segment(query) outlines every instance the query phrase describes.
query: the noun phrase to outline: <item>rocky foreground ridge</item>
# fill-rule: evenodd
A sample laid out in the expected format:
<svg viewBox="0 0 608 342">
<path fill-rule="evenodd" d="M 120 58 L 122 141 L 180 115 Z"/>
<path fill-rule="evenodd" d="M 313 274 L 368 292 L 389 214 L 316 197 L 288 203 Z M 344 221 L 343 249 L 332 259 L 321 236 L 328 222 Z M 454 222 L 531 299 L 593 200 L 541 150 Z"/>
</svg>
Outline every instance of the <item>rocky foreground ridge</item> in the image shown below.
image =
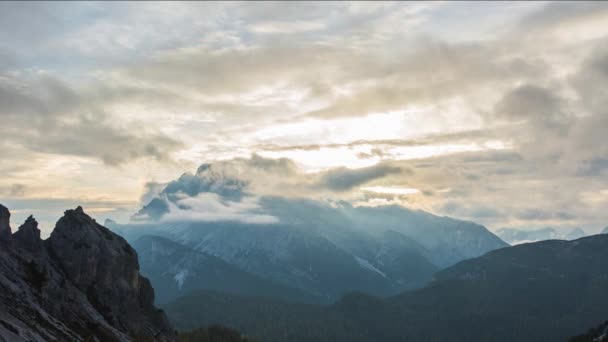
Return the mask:
<svg viewBox="0 0 608 342">
<path fill-rule="evenodd" d="M 36 220 L 31 216 L 12 234 L 10 224 L 10 214 L 7 208 L 0 204 L 0 341 L 163 341 L 175 341 L 174 333 L 163 311 L 154 307 L 154 291 L 148 280 L 140 275 L 137 254 L 125 240 L 99 224 L 85 213 L 81 207 L 71 210 L 67 210 L 48 239 L 42 241 Z"/>
</svg>

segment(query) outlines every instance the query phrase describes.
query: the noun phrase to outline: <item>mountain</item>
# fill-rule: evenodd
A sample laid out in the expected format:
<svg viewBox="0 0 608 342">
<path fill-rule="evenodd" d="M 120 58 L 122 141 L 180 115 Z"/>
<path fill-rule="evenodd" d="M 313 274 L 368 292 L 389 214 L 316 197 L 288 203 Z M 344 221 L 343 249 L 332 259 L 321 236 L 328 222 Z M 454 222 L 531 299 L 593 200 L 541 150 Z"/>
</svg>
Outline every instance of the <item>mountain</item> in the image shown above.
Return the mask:
<svg viewBox="0 0 608 342">
<path fill-rule="evenodd" d="M 604 234 L 608 234 L 608 226 L 604 228 L 601 233 Z"/>
<path fill-rule="evenodd" d="M 596 327 L 591 329 L 584 334 L 579 335 L 569 338 L 568 342 L 608 342 L 608 321 L 605 321 L 604 323 Z"/>
<path fill-rule="evenodd" d="M 305 292 L 276 283 L 241 270 L 217 257 L 197 251 L 167 239 L 156 236 L 143 236 L 131 245 L 137 250 L 141 267 L 141 273 L 151 281 L 155 289 L 157 304 L 162 304 L 175 299 L 194 290 L 203 289 L 224 291 L 230 293 L 247 295 L 255 297 L 269 297 L 283 299 L 289 301 L 320 302 L 320 298 L 314 297 Z"/>
<path fill-rule="evenodd" d="M 205 293 L 194 293 L 166 305 L 169 317 L 181 328 L 213 323 L 230 324 L 247 334 L 265 341 L 316 341 L 321 336 L 330 336 L 332 341 L 558 341 L 575 335 L 608 317 L 608 244 L 608 235 L 596 235 L 572 241 L 553 240 L 519 245 L 495 250 L 480 257 L 464 261 L 436 273 L 434 281 L 422 289 L 405 292 L 396 296 L 383 299 L 359 293 L 349 294 L 336 303 L 328 306 L 306 305 Z M 206 302 L 206 313 L 200 317 L 195 315 L 195 308 Z"/>
<path fill-rule="evenodd" d="M 565 240 L 574 240 L 586 236 L 586 232 L 580 228 L 574 228 L 565 233 L 560 233 L 555 228 L 548 227 L 534 230 L 527 230 L 511 228 L 502 228 L 497 230 L 496 233 L 502 240 L 512 245 L 530 242 L 534 242 L 546 240 L 560 239 Z"/>
<path fill-rule="evenodd" d="M 83 211 L 81 207 L 66 211 L 47 240 L 42 241 L 36 220 L 30 216 L 15 234 L 11 234 L 10 211 L 0 204 L 0 341 L 131 341 L 135 339 L 150 341 L 175 341 L 174 333 L 164 313 L 153 306 L 154 292 L 148 280 L 140 275 L 137 254 L 124 239 L 98 224 Z"/>
<path fill-rule="evenodd" d="M 134 216 L 132 224 L 122 225 L 111 223 L 110 227 L 133 244 L 140 236 L 153 235 L 166 238 L 200 252 L 217 257 L 245 271 L 287 286 L 299 289 L 327 301 L 333 301 L 349 291 L 360 291 L 381 296 L 393 295 L 405 290 L 419 288 L 431 280 L 434 272 L 462 260 L 481 255 L 488 251 L 506 246 L 504 242 L 480 225 L 398 206 L 362 207 L 342 202 L 286 197 L 254 195 L 255 189 L 249 187 L 250 175 L 244 175 L 242 169 L 255 173 L 244 167 L 204 164 L 193 174 L 185 174 L 168 184 Z M 263 161 L 263 168 L 272 167 L 267 165 L 276 161 Z"/>
</svg>

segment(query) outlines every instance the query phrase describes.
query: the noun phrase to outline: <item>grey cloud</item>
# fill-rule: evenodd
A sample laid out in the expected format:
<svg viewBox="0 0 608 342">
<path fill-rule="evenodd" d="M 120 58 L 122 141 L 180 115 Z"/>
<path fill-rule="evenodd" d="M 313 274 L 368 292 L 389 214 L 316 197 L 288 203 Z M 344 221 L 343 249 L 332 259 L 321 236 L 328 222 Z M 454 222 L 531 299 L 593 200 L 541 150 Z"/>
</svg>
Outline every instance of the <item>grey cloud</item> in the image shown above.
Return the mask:
<svg viewBox="0 0 608 342">
<path fill-rule="evenodd" d="M 557 212 L 553 215 L 558 219 L 563 220 L 572 220 L 577 218 L 577 216 L 573 214 L 567 212 L 563 212 L 559 211 L 561 212 Z"/>
<path fill-rule="evenodd" d="M 361 152 L 357 154 L 357 157 L 361 159 L 366 159 L 375 157 L 379 157 L 381 158 L 385 156 L 385 154 L 381 148 L 372 148 L 370 151 L 370 153 Z"/>
<path fill-rule="evenodd" d="M 5 196 L 11 198 L 19 198 L 25 196 L 27 190 L 27 186 L 23 184 L 13 184 L 9 186 L 0 186 L 0 196 Z"/>
<path fill-rule="evenodd" d="M 537 61 L 530 62 L 519 58 L 510 57 L 500 48 L 491 44 L 482 44 L 431 42 L 419 45 L 415 53 L 403 53 L 399 61 L 393 61 L 386 63 L 372 62 L 359 66 L 366 70 L 358 81 L 374 81 L 375 86 L 365 87 L 351 94 L 337 98 L 331 105 L 307 114 L 314 117 L 329 118 L 366 115 L 372 112 L 382 112 L 403 109 L 403 107 L 430 104 L 436 104 L 455 96 L 464 97 L 472 96 L 472 92 L 479 91 L 485 87 L 492 86 L 499 88 L 505 83 L 525 76 L 529 77 L 543 75 L 546 71 L 544 64 Z"/>
<path fill-rule="evenodd" d="M 249 195 L 252 191 L 251 187 L 259 186 L 264 187 L 267 181 L 275 182 L 281 179 L 297 178 L 301 176 L 294 162 L 286 158 L 275 159 L 265 158 L 254 154 L 249 158 L 237 158 L 226 161 L 219 161 L 200 165 L 195 173 L 184 173 L 177 179 L 166 184 L 152 183 L 147 183 L 144 197 L 149 201 L 143 204 L 149 203 L 155 198 L 163 196 L 174 202 L 180 199 L 182 195 L 193 197 L 203 193 L 214 193 L 224 198 L 237 201 Z M 161 211 L 167 209 L 159 207 Z"/>
<path fill-rule="evenodd" d="M 23 184 L 15 184 L 11 186 L 9 190 L 9 196 L 14 197 L 21 197 L 25 195 L 27 187 Z"/>
<path fill-rule="evenodd" d="M 318 183 L 319 186 L 326 187 L 333 190 L 340 191 L 346 191 L 376 179 L 384 177 L 391 174 L 395 174 L 403 172 L 402 168 L 386 165 L 378 165 L 370 167 L 352 170 L 347 168 L 340 168 L 328 171 L 321 178 Z"/>
<path fill-rule="evenodd" d="M 144 184 L 144 189 L 142 194 L 140 198 L 140 202 L 141 206 L 143 206 L 151 202 L 154 198 L 158 196 L 166 186 L 167 184 L 160 183 L 156 182 L 146 182 L 148 183 Z"/>
<path fill-rule="evenodd" d="M 136 127 L 129 129 L 118 128 L 112 125 L 112 120 L 96 102 L 84 93 L 79 93 L 62 82 L 49 76 L 40 78 L 33 76 L 32 80 L 26 81 L 9 77 L 0 81 L 0 102 L 4 104 L 0 111 L 0 117 L 5 123 L 0 128 L 4 141 L 21 144 L 33 151 L 81 156 L 97 158 L 110 165 L 116 165 L 142 157 L 151 157 L 161 160 L 168 160 L 168 153 L 182 146 L 177 141 L 158 133 L 144 133 Z"/>
<path fill-rule="evenodd" d="M 552 218 L 553 214 L 552 213 L 537 209 L 526 209 L 514 215 L 518 218 L 525 220 L 547 220 Z"/>
<path fill-rule="evenodd" d="M 120 69 L 121 76 L 130 80 L 145 83 L 149 88 L 170 86 L 175 89 L 181 89 L 207 96 L 220 95 L 231 95 L 253 91 L 261 85 L 279 86 L 281 90 L 295 90 L 307 93 L 308 100 L 321 100 L 329 105 L 302 115 L 322 118 L 355 117 L 375 112 L 398 110 L 408 106 L 440 102 L 454 96 L 468 96 L 472 92 L 492 85 L 498 86 L 523 77 L 539 77 L 548 71 L 541 60 L 529 60 L 511 56 L 498 45 L 432 42 L 418 43 L 410 49 L 398 49 L 388 52 L 389 56 L 385 56 L 375 49 L 361 50 L 348 41 L 327 45 L 316 42 L 284 42 L 266 41 L 264 45 L 237 49 L 227 49 L 217 52 L 202 48 L 170 53 L 156 57 L 138 65 Z M 355 89 L 350 95 L 341 95 L 335 90 L 335 85 L 345 85 Z"/>
<path fill-rule="evenodd" d="M 395 176 L 412 173 L 409 169 L 384 164 L 358 169 L 337 168 L 315 173 L 306 173 L 297 167 L 294 162 L 286 158 L 276 159 L 266 158 L 253 154 L 250 158 L 238 158 L 201 165 L 194 174 L 186 172 L 178 178 L 166 184 L 147 183 L 143 198 L 147 201 L 141 210 L 134 216 L 134 220 L 160 219 L 173 210 L 171 206 L 176 206 L 181 210 L 190 210 L 182 205 L 189 203 L 183 199 L 199 197 L 204 200 L 209 200 L 209 196 L 216 196 L 210 203 L 220 200 L 230 202 L 230 207 L 237 208 L 244 201 L 251 204 L 252 198 L 263 196 L 275 196 L 289 198 L 309 198 L 320 199 L 329 194 L 347 194 L 358 186 L 393 175 Z M 217 210 L 229 209 L 222 207 Z M 196 201 L 197 205 L 203 203 Z"/>
<path fill-rule="evenodd" d="M 450 201 L 443 205 L 442 211 L 451 215 L 468 218 L 479 219 L 497 218 L 505 216 L 498 209 L 490 207 L 484 206 L 477 206 L 465 205 L 452 201 Z"/>
<path fill-rule="evenodd" d="M 588 177 L 602 174 L 604 167 L 602 161 L 608 159 L 608 147 L 605 143 L 606 129 L 608 125 L 608 87 L 608 63 L 606 63 L 608 51 L 599 43 L 597 48 L 590 49 L 587 57 L 583 60 L 578 69 L 568 80 L 570 85 L 577 96 L 575 104 L 577 109 L 577 117 L 568 123 L 567 135 L 553 137 L 545 135 L 542 140 L 557 147 L 553 149 L 559 156 L 559 162 L 564 171 Z M 604 38 L 599 41 L 606 43 L 608 38 Z"/>
<path fill-rule="evenodd" d="M 275 159 L 267 158 L 262 157 L 256 154 L 253 154 L 250 159 L 239 159 L 239 161 L 243 162 L 252 168 L 259 169 L 263 171 L 284 176 L 292 175 L 298 172 L 298 169 L 295 163 L 291 160 L 287 158 L 279 158 Z"/>
<path fill-rule="evenodd" d="M 362 159 L 369 158 L 373 156 L 383 157 L 382 147 L 386 146 L 390 147 L 405 146 L 419 146 L 448 143 L 461 142 L 482 142 L 496 137 L 500 130 L 489 128 L 487 129 L 480 129 L 446 133 L 434 133 L 419 137 L 408 139 L 388 139 L 366 140 L 358 140 L 342 143 L 309 144 L 305 145 L 287 145 L 265 144 L 259 144 L 254 146 L 255 150 L 272 151 L 279 151 L 302 150 L 306 151 L 319 150 L 323 148 L 338 148 L 345 147 L 352 148 L 366 145 L 375 146 L 379 148 L 372 148 L 371 154 L 361 154 Z"/>
<path fill-rule="evenodd" d="M 567 212 L 559 211 L 561 212 L 556 212 L 545 210 L 532 208 L 528 208 L 515 213 L 515 217 L 522 220 L 531 221 L 546 221 L 555 219 L 565 221 L 571 220 L 576 218 L 576 215 Z"/>
<path fill-rule="evenodd" d="M 574 2 L 560 1 L 555 1 L 549 3 L 538 10 L 526 16 L 520 22 L 520 26 L 522 31 L 534 32 L 550 30 L 562 25 L 595 17 L 601 17 L 608 14 L 608 5 L 601 1 L 578 1 Z"/>
<path fill-rule="evenodd" d="M 229 4 L 218 9 L 180 2 L 174 10 L 140 4 L 141 14 L 134 5 L 89 3 L 64 6 L 54 3 L 0 3 L 0 52 L 0 74 L 0 146 L 3 152 L 2 174 L 14 174 L 29 167 L 18 152 L 7 155 L 8 147 L 17 145 L 31 151 L 92 157 L 114 165 L 145 156 L 164 160 L 182 147 L 177 139 L 155 131 L 141 130 L 138 122 L 126 127 L 111 107 L 144 104 L 160 113 L 189 113 L 212 118 L 213 123 L 184 122 L 175 136 L 191 129 L 195 138 L 210 145 L 214 137 L 226 152 L 230 143 L 256 151 L 286 151 L 370 145 L 359 157 L 389 159 L 384 148 L 458 142 L 481 142 L 491 138 L 508 143 L 514 150 L 491 153 L 470 153 L 389 164 L 394 168 L 420 170 L 406 176 L 413 188 L 432 189 L 434 202 L 427 204 L 439 210 L 445 201 L 472 202 L 463 212 L 489 222 L 500 219 L 477 209 L 497 202 L 506 216 L 519 217 L 528 201 L 554 216 L 550 219 L 568 219 L 568 215 L 596 220 L 602 217 L 602 210 L 583 203 L 579 197 L 590 191 L 604 189 L 608 151 L 605 138 L 608 121 L 608 68 L 604 40 L 585 42 L 576 39 L 563 43 L 544 36 L 560 26 L 605 16 L 607 4 L 599 2 L 553 2 L 519 22 L 518 29 L 475 42 L 440 41 L 430 37 L 406 37 L 403 25 L 433 17 L 409 15 L 410 9 L 400 3 L 362 4 L 335 3 L 319 6 L 314 3 Z M 441 113 L 451 101 L 475 124 L 478 115 L 486 119 L 480 132 L 396 140 L 353 141 L 339 144 L 315 143 L 292 145 L 243 146 L 240 135 L 246 129 L 256 130 L 271 122 L 290 122 L 306 117 L 327 118 L 352 117 L 433 104 L 433 124 L 443 130 L 457 129 Z M 324 175 L 302 173 L 288 160 L 276 162 L 254 158 L 239 162 L 234 174 L 245 184 L 226 182 L 226 189 L 240 192 L 310 196 L 347 195 L 350 189 L 368 181 L 388 181 L 360 170 L 358 175 L 335 169 Z M 318 23 L 321 31 L 314 33 L 266 35 L 251 32 L 252 25 L 270 23 L 278 18 L 283 22 Z M 130 62 L 94 72 L 100 79 L 90 78 L 81 83 L 66 83 L 84 64 L 108 66 L 106 59 Z M 192 174 L 171 187 L 174 195 L 209 190 Z M 31 67 L 55 69 L 45 77 L 18 69 L 16 75 L 5 70 Z M 562 63 L 571 67 L 586 53 L 588 57 L 573 75 L 563 76 Z M 382 176 L 403 183 L 402 174 L 389 172 Z M 145 201 L 151 201 L 158 189 L 151 185 Z M 283 97 L 292 99 L 292 91 L 300 101 L 291 107 Z M 155 128 L 154 118 L 143 118 L 146 128 Z M 83 58 L 83 47 L 95 52 L 93 58 Z M 272 94 L 250 94 L 262 88 L 270 88 Z M 509 124 L 491 129 L 497 118 Z M 379 6 L 358 11 L 356 6 Z M 68 40 L 74 46 L 62 49 Z"/>
<path fill-rule="evenodd" d="M 565 116 L 565 102 L 550 90 L 546 88 L 530 84 L 526 84 L 513 89 L 507 93 L 497 105 L 495 109 L 497 117 L 506 118 L 512 120 L 538 120 L 546 122 L 557 121 L 561 121 Z"/>
<path fill-rule="evenodd" d="M 595 158 L 587 161 L 583 161 L 579 167 L 578 175 L 583 176 L 600 176 L 608 173 L 608 158 L 599 157 L 601 158 Z"/>
</svg>

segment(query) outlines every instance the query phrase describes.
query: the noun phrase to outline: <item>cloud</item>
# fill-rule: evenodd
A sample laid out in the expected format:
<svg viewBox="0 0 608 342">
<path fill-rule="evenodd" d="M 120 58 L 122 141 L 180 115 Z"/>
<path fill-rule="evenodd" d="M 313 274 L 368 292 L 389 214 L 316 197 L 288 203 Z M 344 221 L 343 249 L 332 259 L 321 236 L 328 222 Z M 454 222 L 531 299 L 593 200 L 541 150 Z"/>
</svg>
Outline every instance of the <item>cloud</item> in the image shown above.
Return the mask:
<svg viewBox="0 0 608 342">
<path fill-rule="evenodd" d="M 26 193 L 26 191 L 27 187 L 23 184 L 15 184 L 11 186 L 9 192 L 9 196 L 14 197 L 23 197 Z"/>
<path fill-rule="evenodd" d="M 504 213 L 502 213 L 496 208 L 485 206 L 468 205 L 453 201 L 449 201 L 443 205 L 442 211 L 448 214 L 453 216 L 458 217 L 468 218 L 476 220 L 485 219 L 492 219 L 502 217 L 504 217 Z"/>
<path fill-rule="evenodd" d="M 584 40 L 597 38 L 606 35 L 608 31 L 603 24 L 608 17 L 608 7 L 605 3 L 599 2 L 581 2 L 577 3 L 569 2 L 554 1 L 549 3 L 538 10 L 522 18 L 519 25 L 522 35 L 527 35 L 526 39 L 536 40 L 540 37 L 548 37 L 572 43 L 576 41 L 577 44 Z"/>
<path fill-rule="evenodd" d="M 390 176 L 397 176 L 409 173 L 407 169 L 384 164 L 358 169 L 337 168 L 313 173 L 306 173 L 292 161 L 286 158 L 278 159 L 266 158 L 253 154 L 250 158 L 241 158 L 202 164 L 195 173 L 185 173 L 177 179 L 164 184 L 148 183 L 143 198 L 147 200 L 140 211 L 133 217 L 133 221 L 163 220 L 177 209 L 184 210 L 194 210 L 199 207 L 206 213 L 217 208 L 219 215 L 211 215 L 216 220 L 235 209 L 234 215 L 240 214 L 240 209 L 254 209 L 258 198 L 271 197 L 323 200 L 328 196 L 349 197 L 361 195 L 360 185 L 381 181 Z M 202 207 L 204 200 L 210 202 L 209 207 Z M 189 202 L 191 198 L 198 198 L 202 201 Z"/>
<path fill-rule="evenodd" d="M 576 215 L 571 214 L 567 212 L 554 212 L 540 209 L 532 208 L 528 208 L 515 213 L 514 216 L 518 219 L 526 221 L 549 221 L 556 220 L 567 221 L 575 219 Z"/>
<path fill-rule="evenodd" d="M 353 170 L 346 168 L 340 168 L 328 171 L 322 176 L 317 184 L 321 187 L 325 187 L 332 190 L 339 191 L 347 191 L 373 180 L 382 178 L 388 175 L 401 173 L 403 170 L 400 168 L 387 165 L 379 165 L 375 166 Z"/>
<path fill-rule="evenodd" d="M 22 197 L 26 195 L 27 187 L 26 185 L 22 184 L 12 184 L 12 185 L 5 187 L 0 186 L 0 195 L 5 196 L 12 198 L 17 198 Z"/>
<path fill-rule="evenodd" d="M 168 211 L 166 215 L 162 216 L 161 222 L 200 221 L 210 222 L 219 221 L 235 221 L 254 224 L 271 224 L 278 223 L 279 219 L 273 216 L 262 213 L 261 208 L 256 198 L 250 197 L 245 198 L 238 202 L 225 200 L 217 194 L 208 192 L 201 193 L 193 197 L 187 197 L 179 200 L 174 204 L 170 201 Z"/>
<path fill-rule="evenodd" d="M 567 220 L 571 214 L 582 224 L 592 225 L 608 220 L 592 191 L 605 188 L 608 154 L 604 131 L 608 124 L 608 73 L 606 49 L 608 6 L 602 2 L 500 3 L 255 3 L 90 3 L 71 4 L 51 3 L 0 3 L 0 134 L 2 194 L 21 194 L 10 189 L 15 183 L 26 186 L 24 198 L 54 194 L 51 184 L 61 184 L 61 192 L 95 193 L 136 203 L 139 190 L 148 179 L 160 180 L 146 187 L 143 203 L 165 195 L 173 205 L 187 196 L 214 193 L 233 204 L 257 196 L 333 198 L 364 202 L 380 194 L 360 194 L 359 187 L 417 188 L 422 191 L 398 203 L 443 214 L 449 202 L 463 202 L 462 215 L 473 215 L 484 224 L 524 223 L 529 208 L 552 214 L 548 220 Z M 204 161 L 212 163 L 209 171 L 188 172 L 174 182 L 167 182 Z M 488 215 L 488 203 L 496 203 L 500 215 Z"/>
<path fill-rule="evenodd" d="M 562 121 L 566 113 L 566 105 L 564 101 L 547 88 L 529 84 L 525 84 L 509 91 L 496 106 L 495 110 L 498 117 L 505 118 L 509 120 L 528 120 L 545 122 Z"/>
<path fill-rule="evenodd" d="M 254 24 L 250 26 L 250 30 L 256 33 L 269 34 L 277 34 L 294 33 L 316 31 L 320 30 L 325 28 L 325 24 L 321 22 L 309 21 L 297 21 L 293 22 L 279 21 L 271 21 L 267 22 L 263 22 Z"/>
<path fill-rule="evenodd" d="M 113 125 L 110 118 L 105 112 L 103 106 L 99 106 L 86 95 L 78 92 L 63 82 L 51 76 L 44 76 L 31 75 L 31 79 L 11 77 L 0 79 L 0 102 L 4 103 L 0 111 L 0 119 L 11 124 L 0 126 L 0 132 L 5 140 L 22 145 L 33 151 L 98 158 L 108 165 L 116 165 L 144 157 L 150 157 L 160 160 L 169 160 L 169 153 L 182 145 L 177 141 L 158 133 L 147 132 L 134 125 L 125 129 Z"/>
<path fill-rule="evenodd" d="M 154 198 L 158 196 L 166 186 L 167 184 L 155 182 L 148 182 L 144 184 L 144 190 L 140 198 L 140 203 L 142 206 L 147 204 L 151 202 Z"/>
</svg>

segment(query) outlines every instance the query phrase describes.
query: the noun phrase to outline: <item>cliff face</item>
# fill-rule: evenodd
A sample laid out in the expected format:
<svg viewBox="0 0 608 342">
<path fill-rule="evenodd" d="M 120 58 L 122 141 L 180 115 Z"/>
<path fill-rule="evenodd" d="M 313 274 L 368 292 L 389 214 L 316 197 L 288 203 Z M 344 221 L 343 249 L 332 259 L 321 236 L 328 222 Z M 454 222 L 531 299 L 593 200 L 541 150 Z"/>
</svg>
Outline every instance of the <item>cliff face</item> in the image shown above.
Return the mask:
<svg viewBox="0 0 608 342">
<path fill-rule="evenodd" d="M 9 238 L 10 238 L 11 233 L 11 229 L 9 224 L 10 220 L 10 213 L 8 209 L 2 205 L 0 203 L 0 240 L 5 240 Z"/>
<path fill-rule="evenodd" d="M 136 338 L 148 341 L 174 341 L 173 331 L 164 313 L 153 306 L 154 292 L 148 280 L 140 276 L 137 255 L 125 240 L 98 224 L 79 207 L 73 210 L 68 210 L 58 222 L 50 238 L 45 241 L 41 240 L 35 219 L 31 216 L 12 236 L 8 224 L 8 209 L 4 213 L 0 205 L 0 340 L 15 341 L 130 341 Z"/>
</svg>

